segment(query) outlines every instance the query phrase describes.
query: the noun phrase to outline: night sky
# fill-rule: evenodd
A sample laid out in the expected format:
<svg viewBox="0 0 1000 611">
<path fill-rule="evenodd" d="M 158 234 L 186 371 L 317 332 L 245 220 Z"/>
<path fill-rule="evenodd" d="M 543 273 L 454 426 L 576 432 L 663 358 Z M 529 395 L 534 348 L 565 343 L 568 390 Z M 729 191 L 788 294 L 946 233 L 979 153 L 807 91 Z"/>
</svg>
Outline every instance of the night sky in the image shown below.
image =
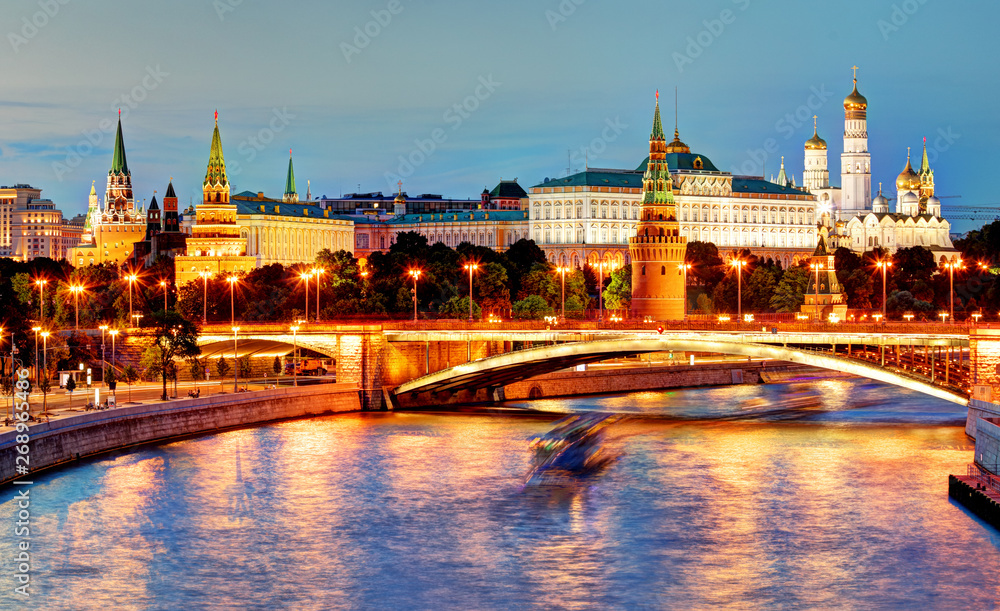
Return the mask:
<svg viewBox="0 0 1000 611">
<path fill-rule="evenodd" d="M 31 183 L 69 216 L 84 212 L 92 180 L 101 194 L 111 160 L 114 121 L 121 106 L 128 159 L 137 200 L 164 192 L 171 175 L 182 203 L 200 200 L 216 108 L 234 192 L 249 190 L 282 196 L 289 148 L 293 149 L 300 196 L 311 179 L 313 196 L 393 190 L 399 178 L 408 193 L 477 198 L 482 188 L 516 176 L 525 187 L 584 167 L 635 168 L 646 155 L 656 89 L 660 89 L 664 124 L 673 124 L 675 87 L 679 88 L 680 138 L 723 170 L 744 174 L 776 174 L 781 154 L 801 185 L 803 142 L 812 135 L 812 114 L 819 115 L 819 134 L 829 142 L 831 181 L 838 185 L 844 98 L 851 91 L 851 66 L 858 65 L 859 89 L 868 99 L 874 191 L 881 180 L 889 192 L 911 146 L 918 164 L 922 138 L 927 136 L 939 196 L 962 196 L 944 200 L 945 214 L 961 232 L 982 224 L 948 212 L 949 207 L 996 204 L 1000 199 L 989 182 L 1000 125 L 996 116 L 999 3 L 929 0 L 852 0 L 848 1 L 736 0 L 706 1 L 510 0 L 490 3 L 452 0 L 293 1 L 191 0 L 145 3 L 110 0 L 6 0 L 1 4 L 0 184 Z"/>
</svg>

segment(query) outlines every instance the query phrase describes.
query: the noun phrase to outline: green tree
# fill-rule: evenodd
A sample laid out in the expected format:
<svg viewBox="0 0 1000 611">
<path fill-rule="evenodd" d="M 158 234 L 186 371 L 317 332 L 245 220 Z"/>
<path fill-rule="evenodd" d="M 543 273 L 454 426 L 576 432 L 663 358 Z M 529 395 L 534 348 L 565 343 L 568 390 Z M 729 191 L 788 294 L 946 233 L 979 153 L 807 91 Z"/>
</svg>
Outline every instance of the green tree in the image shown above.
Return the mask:
<svg viewBox="0 0 1000 611">
<path fill-rule="evenodd" d="M 275 356 L 272 365 L 272 370 L 275 375 L 279 377 L 283 370 L 280 358 L 279 356 Z"/>
<path fill-rule="evenodd" d="M 220 356 L 216 364 L 216 369 L 220 379 L 220 383 L 224 390 L 224 385 L 228 374 L 231 370 L 231 367 L 224 357 Z"/>
<path fill-rule="evenodd" d="M 207 364 L 205 359 L 194 356 L 186 358 L 189 365 L 189 372 L 193 380 L 196 381 L 204 380 L 205 376 L 205 368 Z"/>
<path fill-rule="evenodd" d="M 153 361 L 153 367 L 162 379 L 162 389 L 161 400 L 167 400 L 167 382 L 170 366 L 176 358 L 188 359 L 201 354 L 201 348 L 196 344 L 199 330 L 196 324 L 186 319 L 175 311 L 166 311 L 160 310 L 151 315 L 152 322 L 153 342 L 151 346 Z"/>
<path fill-rule="evenodd" d="M 128 393 L 129 401 L 131 404 L 131 386 L 140 380 L 140 375 L 137 369 L 130 364 L 124 366 L 121 373 L 122 379 L 128 386 Z"/>
<path fill-rule="evenodd" d="M 858 267 L 840 281 L 844 291 L 847 296 L 847 303 L 849 308 L 858 309 L 866 309 L 872 307 L 872 299 L 874 291 L 873 280 L 872 274 L 863 267 Z M 841 276 L 838 269 L 838 277 Z"/>
<path fill-rule="evenodd" d="M 468 316 L 469 310 L 469 297 L 453 297 L 441 307 L 439 313 L 442 318 L 457 319 L 465 320 Z M 482 313 L 480 306 L 473 301 L 473 320 L 481 319 Z"/>
<path fill-rule="evenodd" d="M 556 307 L 560 300 L 560 286 L 558 280 L 548 264 L 535 264 L 530 272 L 522 278 L 521 289 L 517 296 L 519 300 L 523 300 L 532 295 L 536 295 L 544 299 L 550 307 Z"/>
<path fill-rule="evenodd" d="M 515 318 L 524 319 L 537 320 L 553 314 L 553 309 L 545 299 L 538 295 L 529 295 L 512 305 L 512 314 Z"/>
<path fill-rule="evenodd" d="M 237 362 L 239 369 L 239 377 L 245 380 L 249 379 L 252 373 L 252 363 L 249 354 L 239 357 Z"/>
<path fill-rule="evenodd" d="M 510 292 L 508 285 L 508 276 L 507 271 L 501 264 L 493 262 L 484 265 L 475 286 L 482 307 L 488 312 L 504 315 L 511 309 Z"/>
<path fill-rule="evenodd" d="M 746 281 L 743 288 L 744 310 L 761 313 L 771 310 L 770 302 L 778 283 L 773 272 L 774 266 L 761 265 L 757 267 Z"/>
<path fill-rule="evenodd" d="M 687 244 L 685 260 L 693 266 L 688 274 L 689 283 L 704 286 L 710 293 L 725 275 L 725 267 L 716 245 L 710 242 L 693 241 Z"/>
<path fill-rule="evenodd" d="M 565 314 L 566 318 L 578 319 L 583 317 L 585 310 L 584 305 L 578 295 L 573 295 L 568 297 L 565 304 Z"/>
<path fill-rule="evenodd" d="M 625 310 L 629 309 L 631 305 L 632 289 L 632 271 L 631 264 L 615 270 L 612 274 L 611 281 L 603 296 L 605 307 L 611 310 Z"/>
<path fill-rule="evenodd" d="M 804 295 L 808 286 L 809 278 L 808 270 L 801 266 L 793 266 L 784 272 L 780 281 L 774 289 L 774 293 L 769 302 L 771 307 L 778 312 L 798 312 L 805 300 Z"/>
<path fill-rule="evenodd" d="M 72 375 L 68 377 L 66 382 L 64 386 L 66 390 L 69 395 L 69 407 L 72 408 L 72 395 L 76 388 L 76 383 L 75 379 Z"/>
<path fill-rule="evenodd" d="M 704 314 L 709 315 L 714 312 L 713 305 L 711 298 L 705 293 L 702 293 L 698 295 L 696 303 L 698 310 Z"/>
</svg>

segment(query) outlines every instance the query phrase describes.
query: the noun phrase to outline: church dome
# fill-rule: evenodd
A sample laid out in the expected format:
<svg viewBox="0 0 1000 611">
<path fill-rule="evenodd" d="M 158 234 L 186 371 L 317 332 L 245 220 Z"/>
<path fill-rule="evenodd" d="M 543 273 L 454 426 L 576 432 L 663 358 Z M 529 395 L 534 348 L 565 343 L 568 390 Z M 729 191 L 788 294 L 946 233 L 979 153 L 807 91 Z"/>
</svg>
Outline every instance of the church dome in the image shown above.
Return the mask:
<svg viewBox="0 0 1000 611">
<path fill-rule="evenodd" d="M 857 82 L 855 79 L 854 84 L 854 88 L 851 94 L 845 98 L 844 103 L 845 110 L 866 110 L 867 106 L 867 99 L 857 91 Z"/>
<path fill-rule="evenodd" d="M 941 205 L 940 199 L 935 196 L 931 196 L 927 201 L 926 204 L 928 208 L 933 207 L 940 207 Z"/>
<path fill-rule="evenodd" d="M 897 190 L 919 190 L 921 183 L 919 175 L 913 170 L 908 156 L 906 165 L 904 169 L 897 178 L 896 183 Z"/>
<path fill-rule="evenodd" d="M 873 199 L 873 207 L 887 207 L 889 202 L 888 199 L 883 196 L 881 192 Z"/>
<path fill-rule="evenodd" d="M 900 198 L 900 203 L 904 205 L 911 205 L 919 203 L 919 198 L 912 192 L 907 192 Z"/>
<path fill-rule="evenodd" d="M 814 129 L 814 133 L 813 137 L 806 141 L 805 146 L 805 150 L 827 150 L 827 143 L 823 139 L 819 137 L 817 132 Z"/>
</svg>

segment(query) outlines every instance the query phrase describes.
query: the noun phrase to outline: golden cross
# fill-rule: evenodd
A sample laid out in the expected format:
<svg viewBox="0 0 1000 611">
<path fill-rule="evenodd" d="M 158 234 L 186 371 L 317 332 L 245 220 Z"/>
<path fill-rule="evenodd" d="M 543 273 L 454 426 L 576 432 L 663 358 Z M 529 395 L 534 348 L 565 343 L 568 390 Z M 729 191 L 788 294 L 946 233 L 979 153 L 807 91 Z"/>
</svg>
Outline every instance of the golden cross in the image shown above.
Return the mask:
<svg viewBox="0 0 1000 611">
<path fill-rule="evenodd" d="M 856 82 L 856 72 L 858 68 L 856 65 L 852 67 L 853 73 L 853 77 Z"/>
<path fill-rule="evenodd" d="M 814 132 L 817 128 L 817 122 L 818 116 L 816 115 L 814 115 Z"/>
</svg>

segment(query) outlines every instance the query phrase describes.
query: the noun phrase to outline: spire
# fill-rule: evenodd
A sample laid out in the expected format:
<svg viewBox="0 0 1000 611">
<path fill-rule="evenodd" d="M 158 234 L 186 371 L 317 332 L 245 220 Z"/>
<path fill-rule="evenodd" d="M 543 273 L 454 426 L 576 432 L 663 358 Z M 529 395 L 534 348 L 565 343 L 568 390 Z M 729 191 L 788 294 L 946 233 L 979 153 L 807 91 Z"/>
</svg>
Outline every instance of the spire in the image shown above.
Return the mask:
<svg viewBox="0 0 1000 611">
<path fill-rule="evenodd" d="M 218 112 L 216 109 L 215 114 L 215 123 L 207 172 L 204 182 L 205 185 L 228 185 L 228 179 L 226 173 L 224 156 L 218 124 Z"/>
<path fill-rule="evenodd" d="M 663 131 L 658 100 L 659 96 L 658 89 L 656 92 L 656 101 L 653 126 L 650 138 L 650 140 L 665 140 L 665 136 Z"/>
<path fill-rule="evenodd" d="M 789 186 L 789 180 L 786 174 L 785 169 L 784 160 L 784 156 L 782 156 L 779 174 L 777 178 L 776 183 L 781 186 Z"/>
<path fill-rule="evenodd" d="M 307 179 L 307 201 L 311 201 L 312 200 L 311 195 L 311 181 Z"/>
<path fill-rule="evenodd" d="M 164 198 L 172 198 L 176 199 L 176 195 L 172 183 L 172 176 L 169 183 Z"/>
<path fill-rule="evenodd" d="M 154 191 L 154 194 L 149 205 L 148 210 L 149 211 L 158 211 L 159 209 L 156 197 L 156 191 Z"/>
<path fill-rule="evenodd" d="M 813 255 L 814 257 L 827 256 L 829 255 L 824 235 L 820 232 L 818 243 Z"/>
<path fill-rule="evenodd" d="M 119 115 L 112 165 L 109 174 L 129 175 L 130 173 L 128 169 L 124 144 L 123 140 L 120 110 Z"/>
<path fill-rule="evenodd" d="M 926 144 L 926 137 L 924 137 L 923 142 L 923 150 L 920 174 L 923 175 L 929 172 L 930 170 Z"/>
<path fill-rule="evenodd" d="M 294 172 L 292 158 L 292 151 L 290 148 L 289 153 L 289 161 L 287 173 L 285 191 L 284 193 L 286 196 L 296 194 L 296 190 Z"/>
</svg>

